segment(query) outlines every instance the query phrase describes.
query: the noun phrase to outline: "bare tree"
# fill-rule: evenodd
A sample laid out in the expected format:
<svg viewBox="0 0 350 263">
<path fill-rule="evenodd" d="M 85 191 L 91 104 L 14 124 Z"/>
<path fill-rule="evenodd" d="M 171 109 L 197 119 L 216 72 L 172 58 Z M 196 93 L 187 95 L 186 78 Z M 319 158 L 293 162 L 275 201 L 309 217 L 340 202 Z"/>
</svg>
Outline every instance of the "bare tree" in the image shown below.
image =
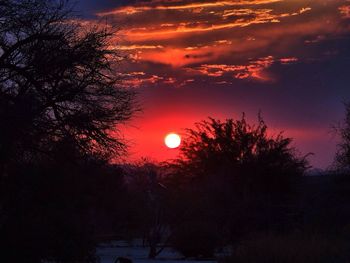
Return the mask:
<svg viewBox="0 0 350 263">
<path fill-rule="evenodd" d="M 94 26 L 83 26 L 75 21 L 71 11 L 66 1 L 44 0 L 1 0 L 0 5 L 0 120 L 1 124 L 0 137 L 0 163 L 2 168 L 13 161 L 22 161 L 40 154 L 49 154 L 56 142 L 65 140 L 75 144 L 82 153 L 97 154 L 107 157 L 123 152 L 125 145 L 121 139 L 115 137 L 118 133 L 118 124 L 130 119 L 136 110 L 134 93 L 129 89 L 124 89 L 118 84 L 120 80 L 116 77 L 114 64 L 117 56 L 116 52 L 110 48 L 113 32 L 106 27 Z"/>
</svg>

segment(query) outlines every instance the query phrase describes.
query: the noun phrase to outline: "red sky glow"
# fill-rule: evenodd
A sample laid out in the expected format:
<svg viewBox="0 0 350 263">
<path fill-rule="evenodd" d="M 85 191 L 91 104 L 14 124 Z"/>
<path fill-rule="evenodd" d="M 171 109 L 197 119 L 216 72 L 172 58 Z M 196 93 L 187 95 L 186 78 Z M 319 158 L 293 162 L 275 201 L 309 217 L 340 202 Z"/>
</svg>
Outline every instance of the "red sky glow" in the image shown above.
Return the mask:
<svg viewBox="0 0 350 263">
<path fill-rule="evenodd" d="M 86 19 L 102 20 L 119 28 L 111 47 L 119 50 L 126 60 L 118 64 L 117 72 L 121 75 L 122 86 L 137 89 L 143 110 L 125 131 L 126 138 L 130 143 L 130 160 L 135 160 L 143 156 L 160 161 L 175 158 L 178 150 L 168 149 L 164 144 L 164 136 L 170 132 L 184 133 L 184 129 L 209 116 L 217 118 L 239 118 L 243 111 L 253 123 L 260 111 L 272 131 L 285 131 L 285 135 L 294 137 L 294 144 L 302 154 L 316 153 L 310 160 L 315 167 L 325 168 L 330 165 L 335 152 L 337 139 L 331 132 L 331 126 L 343 118 L 343 101 L 350 100 L 350 0 L 236 0 L 220 1 L 210 0 L 200 1 L 194 0 L 102 1 L 98 3 L 90 0 L 80 4 L 88 15 Z"/>
</svg>

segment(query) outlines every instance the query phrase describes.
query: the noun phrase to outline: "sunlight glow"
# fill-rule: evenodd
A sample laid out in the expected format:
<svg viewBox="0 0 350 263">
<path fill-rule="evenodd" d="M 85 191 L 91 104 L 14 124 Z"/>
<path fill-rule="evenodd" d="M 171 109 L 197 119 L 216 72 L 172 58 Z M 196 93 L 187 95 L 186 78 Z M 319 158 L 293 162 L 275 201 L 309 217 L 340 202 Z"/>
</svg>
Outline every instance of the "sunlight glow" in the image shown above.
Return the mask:
<svg viewBox="0 0 350 263">
<path fill-rule="evenodd" d="M 179 146 L 181 142 L 181 138 L 178 134 L 172 133 L 171 133 L 166 136 L 164 141 L 166 146 L 169 148 L 173 149 L 179 147 Z"/>
</svg>

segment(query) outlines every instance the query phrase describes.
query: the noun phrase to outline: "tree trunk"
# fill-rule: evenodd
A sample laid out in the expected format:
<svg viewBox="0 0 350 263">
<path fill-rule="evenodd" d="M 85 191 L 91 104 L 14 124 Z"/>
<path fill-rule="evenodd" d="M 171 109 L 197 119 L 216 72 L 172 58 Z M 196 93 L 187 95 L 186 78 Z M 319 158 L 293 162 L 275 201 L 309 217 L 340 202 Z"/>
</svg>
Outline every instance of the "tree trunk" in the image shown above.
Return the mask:
<svg viewBox="0 0 350 263">
<path fill-rule="evenodd" d="M 150 259 L 155 259 L 157 255 L 157 250 L 156 245 L 150 245 L 150 249 L 148 257 Z"/>
</svg>

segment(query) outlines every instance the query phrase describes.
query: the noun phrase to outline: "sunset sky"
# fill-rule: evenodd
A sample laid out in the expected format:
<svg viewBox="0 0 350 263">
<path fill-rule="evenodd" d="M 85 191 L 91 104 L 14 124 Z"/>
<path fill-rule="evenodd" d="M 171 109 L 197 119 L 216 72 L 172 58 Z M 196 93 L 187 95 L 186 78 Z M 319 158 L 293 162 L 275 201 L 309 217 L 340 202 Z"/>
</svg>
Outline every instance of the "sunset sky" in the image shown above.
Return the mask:
<svg viewBox="0 0 350 263">
<path fill-rule="evenodd" d="M 82 14 L 82 19 L 105 21 L 120 28 L 113 43 L 129 60 L 120 64 L 116 73 L 122 77 L 124 86 L 135 88 L 139 93 L 139 100 L 143 110 L 124 132 L 130 143 L 130 160 L 144 156 L 160 161 L 175 157 L 178 150 L 167 149 L 162 141 L 168 132 L 183 133 L 183 129 L 192 127 L 193 123 L 211 116 L 217 118 L 239 118 L 243 111 L 251 122 L 256 121 L 259 110 L 273 132 L 285 131 L 285 135 L 294 138 L 294 145 L 304 154 L 311 152 L 316 154 L 309 159 L 315 167 L 325 168 L 332 163 L 337 141 L 331 127 L 343 119 L 343 102 L 350 99 L 350 0 L 234 0 L 220 1 L 160 0 L 139 1 L 101 0 L 80 0 L 76 7 Z"/>
</svg>

